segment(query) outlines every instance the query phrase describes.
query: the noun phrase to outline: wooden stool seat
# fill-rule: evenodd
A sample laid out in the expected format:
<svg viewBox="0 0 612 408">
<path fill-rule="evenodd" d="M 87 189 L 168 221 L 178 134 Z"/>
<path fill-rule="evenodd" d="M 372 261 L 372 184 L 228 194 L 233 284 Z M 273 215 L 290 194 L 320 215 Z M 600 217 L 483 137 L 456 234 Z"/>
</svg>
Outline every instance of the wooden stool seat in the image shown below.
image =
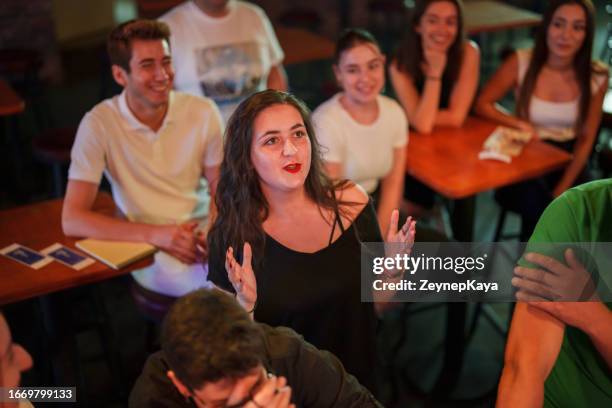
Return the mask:
<svg viewBox="0 0 612 408">
<path fill-rule="evenodd" d="M 33 140 L 32 144 L 34 154 L 42 161 L 52 164 L 56 163 L 67 164 L 70 162 L 70 154 L 76 133 L 76 128 L 59 128 L 46 131 Z"/>
<path fill-rule="evenodd" d="M 149 321 L 156 323 L 161 323 L 165 315 L 177 298 L 151 291 L 145 288 L 133 280 L 130 288 L 131 294 L 136 306 L 143 316 Z"/>
<path fill-rule="evenodd" d="M 145 346 L 148 352 L 154 352 L 158 347 L 156 343 L 157 338 L 156 334 L 156 330 L 163 320 L 164 317 L 177 298 L 150 291 L 139 284 L 133 279 L 130 287 L 130 291 L 135 304 L 137 308 L 146 321 L 145 336 Z"/>
<path fill-rule="evenodd" d="M 38 51 L 26 49 L 2 49 L 0 52 L 0 73 L 6 75 L 13 75 L 36 71 L 42 66 L 42 57 Z"/>
</svg>

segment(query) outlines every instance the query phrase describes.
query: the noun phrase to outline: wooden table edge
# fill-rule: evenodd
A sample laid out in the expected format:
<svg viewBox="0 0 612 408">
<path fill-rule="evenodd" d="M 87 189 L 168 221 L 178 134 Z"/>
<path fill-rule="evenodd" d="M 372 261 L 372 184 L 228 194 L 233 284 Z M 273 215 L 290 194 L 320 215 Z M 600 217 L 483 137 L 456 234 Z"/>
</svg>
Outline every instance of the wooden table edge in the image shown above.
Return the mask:
<svg viewBox="0 0 612 408">
<path fill-rule="evenodd" d="M 484 25 L 466 28 L 467 33 L 471 35 L 483 33 L 487 33 L 508 30 L 518 28 L 524 28 L 536 26 L 541 23 L 541 19 L 534 18 L 534 21 L 515 22 L 499 25 Z"/>
<path fill-rule="evenodd" d="M 11 296 L 0 296 L 0 306 L 23 301 L 37 297 L 55 293 L 65 290 L 68 290 L 95 283 L 101 282 L 121 276 L 126 275 L 137 269 L 143 268 L 153 263 L 153 257 L 152 255 L 135 263 L 118 270 L 109 268 L 98 274 L 87 274 L 80 277 L 68 279 L 43 286 L 39 286 L 35 291 L 29 290 L 16 291 L 11 293 Z M 96 260 L 94 264 L 88 268 L 97 267 L 101 265 L 107 266 Z M 44 267 L 37 271 L 44 273 Z M 83 271 L 74 271 L 76 273 Z M 66 268 L 70 267 L 61 265 Z"/>
<path fill-rule="evenodd" d="M 431 188 L 436 192 L 451 200 L 463 199 L 471 197 L 483 192 L 497 189 L 523 181 L 528 180 L 564 167 L 572 159 L 572 155 L 568 154 L 568 157 L 561 162 L 551 165 L 545 167 L 536 171 L 529 172 L 526 177 L 517 178 L 513 178 L 501 185 L 493 187 L 471 189 L 467 193 L 463 192 L 458 192 L 452 189 L 444 188 L 438 188 L 435 183 L 431 183 L 431 180 L 425 180 L 416 176 L 415 174 L 409 173 L 414 177 Z"/>
</svg>

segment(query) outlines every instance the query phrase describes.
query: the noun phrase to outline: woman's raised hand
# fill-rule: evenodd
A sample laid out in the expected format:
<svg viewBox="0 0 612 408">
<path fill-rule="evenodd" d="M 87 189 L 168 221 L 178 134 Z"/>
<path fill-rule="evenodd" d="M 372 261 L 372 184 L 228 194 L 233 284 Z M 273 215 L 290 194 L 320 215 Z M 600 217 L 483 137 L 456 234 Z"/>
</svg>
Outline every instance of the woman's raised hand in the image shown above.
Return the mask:
<svg viewBox="0 0 612 408">
<path fill-rule="evenodd" d="M 398 228 L 399 218 L 399 211 L 396 209 L 392 211 L 388 230 L 385 238 L 385 242 L 388 243 L 405 244 L 402 248 L 402 253 L 410 254 L 414 243 L 416 230 L 416 222 L 410 215 L 400 229 Z"/>
<path fill-rule="evenodd" d="M 229 247 L 226 253 L 225 267 L 230 281 L 236 292 L 236 298 L 243 308 L 249 312 L 254 310 L 257 298 L 257 285 L 255 275 L 251 265 L 252 259 L 251 245 L 246 241 L 243 248 L 243 260 L 242 265 L 237 262 L 234 256 L 233 248 Z"/>
</svg>

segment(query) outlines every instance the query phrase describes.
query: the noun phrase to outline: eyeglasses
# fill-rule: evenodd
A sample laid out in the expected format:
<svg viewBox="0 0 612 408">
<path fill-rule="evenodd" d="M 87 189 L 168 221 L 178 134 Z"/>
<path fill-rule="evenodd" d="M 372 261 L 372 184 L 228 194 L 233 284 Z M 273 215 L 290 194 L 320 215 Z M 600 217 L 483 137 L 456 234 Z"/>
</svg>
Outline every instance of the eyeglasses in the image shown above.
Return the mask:
<svg viewBox="0 0 612 408">
<path fill-rule="evenodd" d="M 260 406 L 254 400 L 255 395 L 259 392 L 265 381 L 268 377 L 268 374 L 264 368 L 261 368 L 259 376 L 257 380 L 253 385 L 249 391 L 247 396 L 240 401 L 236 403 L 229 405 L 212 405 L 207 403 L 203 401 L 192 391 L 191 399 L 195 400 L 205 407 L 210 408 L 242 408 L 248 403 L 252 401 L 256 406 Z"/>
</svg>

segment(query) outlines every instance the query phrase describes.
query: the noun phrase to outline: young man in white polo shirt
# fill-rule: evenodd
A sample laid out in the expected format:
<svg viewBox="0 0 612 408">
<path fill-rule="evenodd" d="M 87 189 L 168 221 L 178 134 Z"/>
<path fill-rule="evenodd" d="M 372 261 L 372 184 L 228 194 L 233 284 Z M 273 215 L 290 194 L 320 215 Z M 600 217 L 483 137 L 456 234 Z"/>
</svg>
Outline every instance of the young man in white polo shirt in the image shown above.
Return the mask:
<svg viewBox="0 0 612 408">
<path fill-rule="evenodd" d="M 171 45 L 176 67 L 175 89 L 197 95 L 209 96 L 217 103 L 226 121 L 241 101 L 253 93 L 270 88 L 280 90 L 287 90 L 287 81 L 282 63 L 284 56 L 271 24 L 263 10 L 254 4 L 237 0 L 194 0 L 182 2 L 159 19 L 168 24 L 172 32 Z"/>
<path fill-rule="evenodd" d="M 164 23 L 146 20 L 134 20 L 118 26 L 109 36 L 108 47 L 113 77 L 124 89 L 122 93 L 95 106 L 81 121 L 72 151 L 68 185 L 63 208 L 62 225 L 66 235 L 114 240 L 147 242 L 160 248 L 151 267 L 134 272 L 133 276 L 140 285 L 151 291 L 175 297 L 207 284 L 206 275 L 198 259 L 198 247 L 204 246 L 197 226 L 209 213 L 210 200 L 202 176 L 207 179 L 210 196 L 214 195 L 222 153 L 222 121 L 214 102 L 208 99 L 172 91 L 174 75 L 169 44 L 170 29 Z M 115 202 L 126 218 L 113 217 L 94 212 L 92 208 L 103 172 L 111 183 Z"/>
</svg>

